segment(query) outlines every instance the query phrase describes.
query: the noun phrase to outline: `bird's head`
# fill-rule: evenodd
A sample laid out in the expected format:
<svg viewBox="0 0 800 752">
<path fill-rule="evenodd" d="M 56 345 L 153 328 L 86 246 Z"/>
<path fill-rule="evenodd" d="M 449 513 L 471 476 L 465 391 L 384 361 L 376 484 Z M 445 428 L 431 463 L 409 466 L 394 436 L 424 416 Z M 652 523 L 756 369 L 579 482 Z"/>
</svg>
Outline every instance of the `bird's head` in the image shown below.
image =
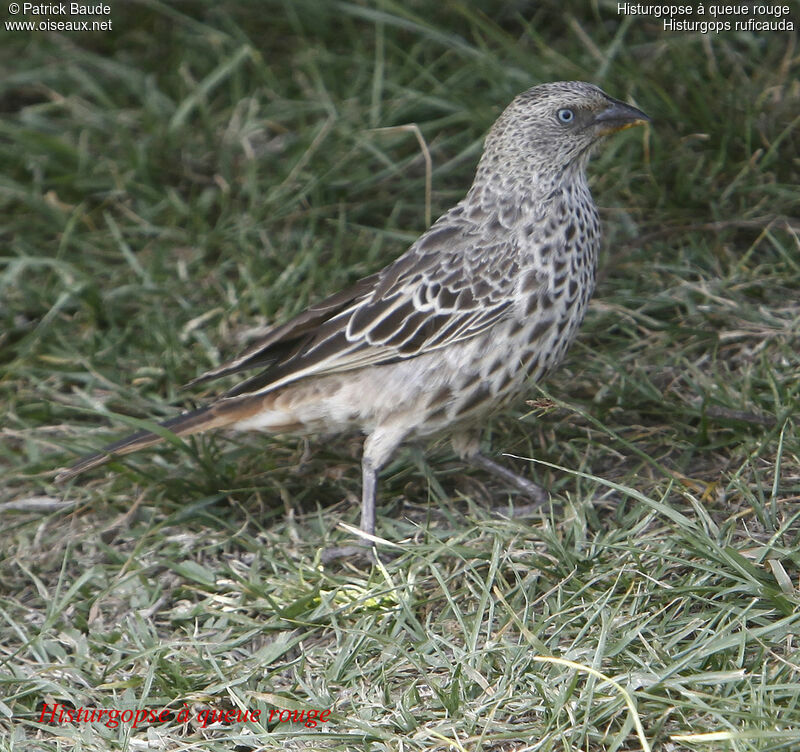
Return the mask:
<svg viewBox="0 0 800 752">
<path fill-rule="evenodd" d="M 562 173 L 572 167 L 583 167 L 594 145 L 606 135 L 650 121 L 649 117 L 639 109 L 608 96 L 599 87 L 583 82 L 557 82 L 535 86 L 516 97 L 493 126 L 487 137 L 484 155 L 494 168 L 508 169 L 514 161 L 517 169 L 528 169 L 540 175 Z"/>
</svg>

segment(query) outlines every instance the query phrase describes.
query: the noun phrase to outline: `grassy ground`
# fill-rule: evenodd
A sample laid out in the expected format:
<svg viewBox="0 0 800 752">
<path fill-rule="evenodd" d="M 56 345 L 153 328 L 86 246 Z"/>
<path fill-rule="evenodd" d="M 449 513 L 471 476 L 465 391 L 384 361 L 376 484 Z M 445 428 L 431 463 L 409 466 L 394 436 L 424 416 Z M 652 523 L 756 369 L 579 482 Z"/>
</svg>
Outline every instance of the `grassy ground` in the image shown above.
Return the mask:
<svg viewBox="0 0 800 752">
<path fill-rule="evenodd" d="M 800 228 L 800 68 L 796 35 L 779 33 L 665 34 L 658 20 L 619 16 L 614 3 L 480 3 L 310 2 L 209 2 L 116 4 L 113 32 L 57 35 L 1 31 L 0 213 L 0 521 L 0 748 L 18 750 L 188 749 L 553 750 L 796 750 L 800 745 L 799 599 Z M 211 435 L 128 458 L 65 489 L 54 486 L 52 469 L 126 431 L 127 420 L 168 416 L 204 395 L 179 386 L 236 351 L 253 328 L 279 320 L 394 258 L 425 228 L 425 164 L 413 132 L 372 130 L 416 122 L 431 151 L 434 216 L 463 196 L 487 128 L 512 96 L 536 82 L 588 79 L 649 112 L 654 125 L 616 137 L 590 166 L 606 237 L 599 288 L 579 340 L 563 367 L 515 413 L 496 419 L 490 429 L 493 451 L 553 489 L 553 507 L 530 517 L 510 514 L 526 502 L 459 464 L 444 444 L 402 454 L 382 475 L 379 533 L 402 545 L 397 558 L 371 570 L 318 563 L 321 548 L 351 539 L 338 523 L 358 524 L 358 440 L 311 442 Z M 191 717 L 138 726 L 40 723 L 43 704 L 71 707 L 189 710 Z M 275 708 L 332 710 L 316 728 L 268 721 Z M 199 711 L 234 708 L 263 711 L 258 720 L 203 726 Z"/>
</svg>

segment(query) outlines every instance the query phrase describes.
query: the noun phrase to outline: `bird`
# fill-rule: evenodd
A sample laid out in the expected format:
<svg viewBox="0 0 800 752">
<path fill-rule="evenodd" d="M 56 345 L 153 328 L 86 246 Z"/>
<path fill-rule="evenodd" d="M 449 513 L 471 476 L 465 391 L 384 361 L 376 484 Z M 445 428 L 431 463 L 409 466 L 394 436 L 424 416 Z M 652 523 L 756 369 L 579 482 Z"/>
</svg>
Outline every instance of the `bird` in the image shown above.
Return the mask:
<svg viewBox="0 0 800 752">
<path fill-rule="evenodd" d="M 160 423 L 161 432 L 138 431 L 60 470 L 55 481 L 62 483 L 113 458 L 154 445 L 168 435 L 187 436 L 212 429 L 306 435 L 360 432 L 363 436 L 360 546 L 374 542 L 378 474 L 402 444 L 448 433 L 458 456 L 500 478 L 539 504 L 550 498 L 546 490 L 481 452 L 480 431 L 488 416 L 523 395 L 528 385 L 540 380 L 562 360 L 584 317 L 594 287 L 601 233 L 598 215 L 585 172 L 592 151 L 607 135 L 651 121 L 641 109 L 611 97 L 591 83 L 571 81 L 538 84 L 515 97 L 488 131 L 473 182 L 465 197 L 440 217 L 398 259 L 271 329 L 237 356 L 197 377 L 188 387 L 236 374 L 240 383 L 207 404 Z"/>
</svg>

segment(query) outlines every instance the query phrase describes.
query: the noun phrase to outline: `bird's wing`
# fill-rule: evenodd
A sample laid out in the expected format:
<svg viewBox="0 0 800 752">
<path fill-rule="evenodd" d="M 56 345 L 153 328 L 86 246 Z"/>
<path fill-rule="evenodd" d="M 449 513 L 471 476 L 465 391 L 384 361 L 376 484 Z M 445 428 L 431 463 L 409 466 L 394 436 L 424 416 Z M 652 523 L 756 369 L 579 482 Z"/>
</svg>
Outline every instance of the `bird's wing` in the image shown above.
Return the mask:
<svg viewBox="0 0 800 752">
<path fill-rule="evenodd" d="M 513 302 L 510 293 L 515 271 L 508 243 L 494 247 L 481 236 L 471 231 L 469 224 L 443 223 L 439 221 L 402 256 L 380 272 L 363 279 L 350 288 L 327 299 L 273 330 L 235 359 L 196 379 L 194 383 L 257 367 L 265 369 L 228 392 L 226 398 L 269 391 L 302 378 L 337 373 L 373 365 L 382 365 L 413 357 L 466 340 L 483 332 L 508 314 Z"/>
<path fill-rule="evenodd" d="M 214 369 L 205 372 L 188 383 L 187 387 L 217 379 L 227 375 L 256 368 L 267 368 L 291 356 L 292 352 L 320 326 L 369 292 L 377 282 L 379 273 L 361 279 L 349 287 L 315 304 L 283 324 L 271 328 L 237 356 Z"/>
</svg>

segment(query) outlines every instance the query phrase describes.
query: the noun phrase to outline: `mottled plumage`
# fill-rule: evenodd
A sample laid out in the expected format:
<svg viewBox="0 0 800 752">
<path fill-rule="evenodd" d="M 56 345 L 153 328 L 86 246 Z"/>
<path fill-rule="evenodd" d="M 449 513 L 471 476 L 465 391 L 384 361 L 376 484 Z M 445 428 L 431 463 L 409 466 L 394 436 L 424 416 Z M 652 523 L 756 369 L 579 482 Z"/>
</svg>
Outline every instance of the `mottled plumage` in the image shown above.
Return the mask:
<svg viewBox="0 0 800 752">
<path fill-rule="evenodd" d="M 329 433 L 356 429 L 364 432 L 362 530 L 373 534 L 376 473 L 402 442 L 450 429 L 458 452 L 538 499 L 547 498 L 543 490 L 479 454 L 476 427 L 485 415 L 520 394 L 527 379 L 539 379 L 562 359 L 581 322 L 594 287 L 600 227 L 584 171 L 592 148 L 602 136 L 648 120 L 642 111 L 610 98 L 594 85 L 574 82 L 539 85 L 516 97 L 490 130 L 474 181 L 466 197 L 444 215 L 392 264 L 275 328 L 238 357 L 196 379 L 192 384 L 246 371 L 256 372 L 210 405 L 162 423 L 175 434 L 186 435 L 216 427 L 265 430 L 274 433 Z M 161 437 L 142 431 L 109 446 L 60 473 L 61 481 L 108 460 L 158 442 Z"/>
</svg>

